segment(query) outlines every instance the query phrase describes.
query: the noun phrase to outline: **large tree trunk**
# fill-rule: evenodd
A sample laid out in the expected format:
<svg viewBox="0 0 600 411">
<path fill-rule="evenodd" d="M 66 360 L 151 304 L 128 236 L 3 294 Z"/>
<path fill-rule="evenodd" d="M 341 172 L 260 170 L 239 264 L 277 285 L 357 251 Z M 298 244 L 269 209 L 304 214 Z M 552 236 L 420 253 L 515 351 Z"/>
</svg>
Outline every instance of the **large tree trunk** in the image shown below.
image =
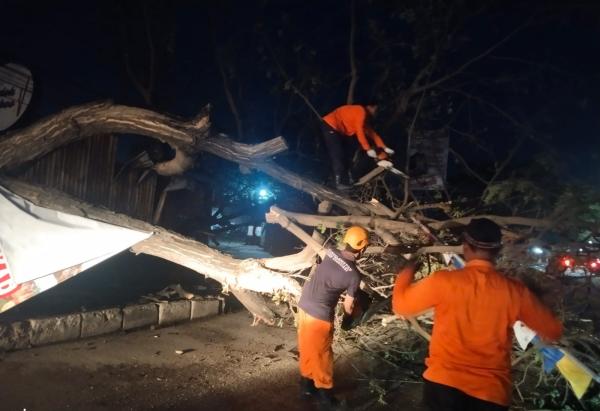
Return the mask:
<svg viewBox="0 0 600 411">
<path fill-rule="evenodd" d="M 311 266 L 315 254 L 308 250 L 288 257 L 280 257 L 273 259 L 251 259 L 239 260 L 215 250 L 194 240 L 133 218 L 104 209 L 91 206 L 55 190 L 39 187 L 12 179 L 2 178 L 0 184 L 36 205 L 132 229 L 154 233 L 151 237 L 135 245 L 131 251 L 156 256 L 179 264 L 217 281 L 222 284 L 225 291 L 231 290 L 237 295 L 244 295 L 245 291 L 274 294 L 281 293 L 294 298 L 298 297 L 301 289 L 299 283 L 287 274 Z M 269 323 L 273 323 L 275 319 L 272 312 L 270 317 L 257 307 L 248 307 L 252 313 Z"/>
<path fill-rule="evenodd" d="M 155 171 L 169 175 L 173 174 L 172 170 L 184 171 L 194 163 L 189 158 L 201 151 L 207 152 L 237 163 L 247 168 L 253 168 L 261 171 L 275 179 L 322 200 L 327 200 L 352 214 L 381 214 L 377 208 L 354 201 L 334 190 L 305 179 L 277 165 L 268 158 L 288 149 L 284 138 L 278 137 L 256 145 L 249 145 L 236 142 L 221 134 L 213 134 L 210 129 L 210 122 L 207 108 L 192 120 L 185 120 L 144 109 L 101 102 L 87 104 L 73 107 L 39 121 L 31 126 L 5 134 L 0 141 L 0 170 L 7 170 L 40 157 L 65 144 L 94 135 L 101 135 L 113 133 L 134 134 L 155 138 L 167 143 L 177 150 L 178 156 L 169 162 L 161 163 L 155 166 Z"/>
</svg>

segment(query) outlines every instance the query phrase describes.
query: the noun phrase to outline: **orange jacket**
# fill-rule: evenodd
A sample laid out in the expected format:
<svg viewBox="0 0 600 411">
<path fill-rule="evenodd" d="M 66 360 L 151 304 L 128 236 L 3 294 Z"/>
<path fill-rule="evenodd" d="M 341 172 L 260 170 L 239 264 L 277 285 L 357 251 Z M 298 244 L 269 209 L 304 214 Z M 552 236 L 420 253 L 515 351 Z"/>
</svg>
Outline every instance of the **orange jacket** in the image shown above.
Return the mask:
<svg viewBox="0 0 600 411">
<path fill-rule="evenodd" d="M 467 263 L 465 268 L 454 271 L 441 271 L 413 284 L 410 268 L 402 271 L 397 277 L 393 293 L 392 308 L 396 315 L 413 315 L 430 308 L 435 308 L 435 320 L 429 348 L 429 356 L 426 360 L 427 368 L 423 375 L 427 380 L 456 388 L 473 397 L 503 405 L 509 405 L 512 389 L 510 356 L 513 337 L 512 325 L 519 319 L 539 334 L 543 339 L 556 340 L 562 335 L 562 325 L 552 314 L 524 285 L 497 272 L 492 263 L 484 260 L 472 260 Z"/>
<path fill-rule="evenodd" d="M 377 147 L 382 148 L 386 147 L 380 136 L 370 127 L 366 124 L 367 112 L 363 106 L 357 105 L 344 105 L 327 114 L 323 119 L 328 125 L 341 134 L 348 136 L 356 135 L 362 148 L 366 151 L 371 149 L 367 136 L 374 142 Z"/>
</svg>

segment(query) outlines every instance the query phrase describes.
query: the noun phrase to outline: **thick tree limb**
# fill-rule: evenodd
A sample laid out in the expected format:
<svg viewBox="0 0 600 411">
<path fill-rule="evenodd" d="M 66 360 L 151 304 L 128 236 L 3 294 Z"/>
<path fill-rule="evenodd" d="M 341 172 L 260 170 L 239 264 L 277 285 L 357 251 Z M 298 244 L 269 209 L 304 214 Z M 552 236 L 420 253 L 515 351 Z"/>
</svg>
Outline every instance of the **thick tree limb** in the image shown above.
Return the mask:
<svg viewBox="0 0 600 411">
<path fill-rule="evenodd" d="M 421 232 L 416 224 L 400 221 L 387 219 L 380 217 L 374 217 L 350 215 L 338 216 L 323 216 L 299 213 L 287 211 L 274 206 L 270 209 L 284 216 L 295 222 L 302 225 L 314 227 L 339 228 L 340 226 L 356 224 L 375 231 L 382 229 L 394 233 L 402 233 L 412 235 L 417 235 Z"/>
<path fill-rule="evenodd" d="M 268 269 L 256 259 L 237 260 L 230 256 L 219 252 L 199 242 L 165 230 L 159 229 L 152 237 L 132 247 L 133 253 L 142 253 L 162 258 L 179 264 L 220 282 L 227 289 L 245 289 L 262 293 L 272 293 L 283 292 L 298 296 L 300 289 L 299 285 L 293 280 L 286 276 Z"/>
<path fill-rule="evenodd" d="M 326 251 L 322 244 L 317 241 L 307 233 L 300 228 L 279 212 L 277 207 L 271 207 L 270 212 L 265 215 L 267 223 L 277 224 L 289 231 L 311 248 L 322 258 L 324 258 Z"/>
<path fill-rule="evenodd" d="M 280 272 L 267 268 L 268 260 L 260 260 L 254 259 L 238 260 L 228 255 L 219 252 L 203 244 L 162 228 L 107 210 L 94 207 L 54 190 L 38 187 L 12 179 L 2 178 L 0 183 L 13 192 L 37 205 L 132 229 L 155 233 L 150 238 L 135 245 L 131 251 L 160 257 L 184 266 L 213 279 L 221 283 L 225 289 L 249 290 L 261 293 L 285 293 L 299 297 L 301 288 L 294 279 Z M 285 257 L 279 257 L 280 262 Z"/>
<path fill-rule="evenodd" d="M 28 127 L 4 135 L 0 142 L 0 170 L 17 166 L 40 157 L 63 145 L 94 135 L 116 133 L 141 135 L 154 138 L 167 143 L 174 147 L 179 156 L 169 162 L 156 165 L 156 170 L 171 174 L 176 169 L 182 171 L 191 166 L 189 158 L 201 150 L 220 157 L 263 172 L 280 181 L 323 200 L 327 200 L 350 213 L 363 214 L 379 214 L 381 211 L 369 205 L 365 205 L 349 199 L 337 191 L 305 179 L 266 159 L 288 149 L 284 138 L 278 137 L 256 145 L 249 145 L 236 142 L 223 135 L 212 135 L 210 131 L 210 123 L 207 110 L 192 120 L 186 121 L 170 116 L 143 109 L 104 102 L 76 106 L 44 119 Z"/>
<path fill-rule="evenodd" d="M 326 200 L 340 207 L 348 212 L 361 215 L 380 214 L 379 210 L 367 204 L 362 204 L 348 198 L 337 191 L 325 186 L 320 185 L 288 171 L 284 168 L 272 162 L 262 162 L 250 167 L 261 171 L 292 187 L 313 195 L 322 200 Z"/>
<path fill-rule="evenodd" d="M 301 251 L 295 254 L 286 256 L 269 258 L 260 260 L 261 264 L 267 269 L 286 272 L 298 272 L 309 268 L 314 264 L 317 253 L 313 248 L 307 246 Z M 323 238 L 316 238 L 313 232 L 313 239 L 321 244 L 323 243 Z"/>
<path fill-rule="evenodd" d="M 109 133 L 118 133 L 137 134 L 155 138 L 167 143 L 176 148 L 182 149 L 189 153 L 195 152 L 199 141 L 208 137 L 210 125 L 207 112 L 204 116 L 204 121 L 193 123 L 189 123 L 145 109 L 116 105 L 104 102 L 75 106 L 41 120 L 30 126 L 4 135 L 0 144 L 0 169 L 13 167 L 42 156 L 55 149 L 71 142 L 95 135 L 101 135 Z"/>
</svg>

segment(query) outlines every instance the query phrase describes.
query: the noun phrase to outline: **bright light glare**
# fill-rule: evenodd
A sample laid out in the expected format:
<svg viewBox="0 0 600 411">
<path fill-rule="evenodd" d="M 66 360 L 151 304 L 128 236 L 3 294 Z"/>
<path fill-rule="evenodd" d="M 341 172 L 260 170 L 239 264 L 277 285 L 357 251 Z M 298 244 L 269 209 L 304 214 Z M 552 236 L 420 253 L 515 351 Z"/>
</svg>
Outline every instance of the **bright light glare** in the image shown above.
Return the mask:
<svg viewBox="0 0 600 411">
<path fill-rule="evenodd" d="M 563 267 L 568 268 L 573 267 L 575 263 L 575 261 L 572 257 L 568 256 L 564 256 L 561 260 L 561 264 Z"/>
<path fill-rule="evenodd" d="M 269 194 L 268 190 L 267 190 L 263 188 L 264 189 L 260 189 L 258 194 L 259 194 L 260 197 L 267 197 Z"/>
<path fill-rule="evenodd" d="M 540 255 L 544 252 L 542 248 L 538 246 L 533 246 L 531 250 L 533 254 Z"/>
</svg>

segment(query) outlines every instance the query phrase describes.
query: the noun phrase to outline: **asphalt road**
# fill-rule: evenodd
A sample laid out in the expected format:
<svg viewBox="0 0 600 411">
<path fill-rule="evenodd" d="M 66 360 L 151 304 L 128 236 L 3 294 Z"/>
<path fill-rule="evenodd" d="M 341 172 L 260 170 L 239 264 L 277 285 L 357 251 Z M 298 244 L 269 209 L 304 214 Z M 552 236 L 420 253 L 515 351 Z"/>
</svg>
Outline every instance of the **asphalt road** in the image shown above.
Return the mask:
<svg viewBox="0 0 600 411">
<path fill-rule="evenodd" d="M 80 410 L 93 411 L 124 410 L 318 410 L 314 403 L 298 400 L 295 328 L 276 328 L 260 325 L 252 328 L 250 315 L 243 311 L 202 321 L 153 330 L 141 330 L 2 354 L 0 358 L 0 408 L 4 411 Z M 343 358 L 336 361 L 337 393 L 348 402 L 348 409 L 360 408 L 354 401 L 359 398 L 363 404 L 371 395 L 366 391 Z M 402 405 L 404 410 L 418 410 L 418 393 L 410 386 Z M 393 406 L 383 409 L 398 409 Z"/>
</svg>

